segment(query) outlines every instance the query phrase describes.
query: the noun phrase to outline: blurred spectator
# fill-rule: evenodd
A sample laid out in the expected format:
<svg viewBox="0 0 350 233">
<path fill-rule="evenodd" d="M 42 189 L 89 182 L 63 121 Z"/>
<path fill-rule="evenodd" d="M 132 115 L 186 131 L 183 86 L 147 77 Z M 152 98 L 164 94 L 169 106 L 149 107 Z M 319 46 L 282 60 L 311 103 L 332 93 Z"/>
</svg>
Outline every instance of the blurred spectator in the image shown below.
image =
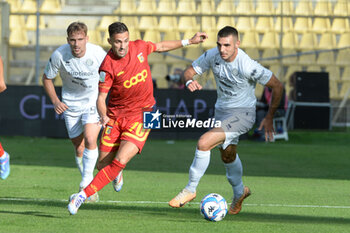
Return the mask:
<svg viewBox="0 0 350 233">
<path fill-rule="evenodd" d="M 260 140 L 265 141 L 264 130 L 259 131 L 258 128 L 261 122 L 264 118 L 265 117 L 268 110 L 269 105 L 271 101 L 272 93 L 272 89 L 267 87 L 265 87 L 261 97 L 259 101 L 257 102 L 256 111 L 256 124 L 257 128 L 254 131 L 253 137 L 256 139 Z M 282 97 L 279 107 L 275 113 L 274 117 L 284 117 L 287 110 L 288 104 L 288 100 L 284 87 Z M 276 133 L 280 133 L 284 131 L 283 130 L 282 126 L 276 126 L 276 130 L 275 128 Z"/>
<path fill-rule="evenodd" d="M 170 74 L 165 77 L 165 78 L 168 82 L 168 88 L 177 89 L 183 89 L 185 88 L 184 79 L 184 70 L 180 68 L 175 68 L 173 74 Z"/>
</svg>

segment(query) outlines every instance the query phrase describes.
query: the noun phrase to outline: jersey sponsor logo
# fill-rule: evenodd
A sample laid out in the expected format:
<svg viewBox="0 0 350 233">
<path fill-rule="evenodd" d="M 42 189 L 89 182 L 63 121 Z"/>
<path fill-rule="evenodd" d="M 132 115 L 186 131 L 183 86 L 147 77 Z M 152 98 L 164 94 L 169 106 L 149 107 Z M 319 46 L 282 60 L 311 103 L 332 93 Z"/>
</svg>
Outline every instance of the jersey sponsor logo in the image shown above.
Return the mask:
<svg viewBox="0 0 350 233">
<path fill-rule="evenodd" d="M 136 56 L 139 58 L 137 59 L 141 62 L 139 63 L 143 63 L 144 62 L 144 58 L 142 52 Z"/>
<path fill-rule="evenodd" d="M 93 74 L 93 72 L 88 71 L 90 72 L 78 71 L 68 71 L 68 74 L 72 76 L 92 76 Z"/>
<path fill-rule="evenodd" d="M 146 69 L 142 70 L 141 72 L 130 78 L 130 80 L 128 80 L 124 81 L 123 86 L 127 88 L 131 88 L 132 86 L 136 85 L 140 82 L 145 82 L 146 79 L 148 75 L 148 73 Z"/>
</svg>

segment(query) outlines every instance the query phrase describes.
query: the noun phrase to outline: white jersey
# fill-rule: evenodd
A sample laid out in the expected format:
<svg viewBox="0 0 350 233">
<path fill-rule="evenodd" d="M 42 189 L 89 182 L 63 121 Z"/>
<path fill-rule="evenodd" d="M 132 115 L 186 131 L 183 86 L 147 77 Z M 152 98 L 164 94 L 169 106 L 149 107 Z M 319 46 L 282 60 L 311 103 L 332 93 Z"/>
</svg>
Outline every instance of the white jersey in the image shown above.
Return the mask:
<svg viewBox="0 0 350 233">
<path fill-rule="evenodd" d="M 74 112 L 78 113 L 88 108 L 96 106 L 96 102 L 98 94 L 98 89 L 99 75 L 98 70 L 106 54 L 106 52 L 99 46 L 87 42 L 86 47 L 86 52 L 84 56 L 80 58 L 78 58 L 72 55 L 71 49 L 69 44 L 62 45 L 52 54 L 44 72 L 48 79 L 52 79 L 56 77 L 59 71 L 62 80 L 62 102 L 68 106 L 71 113 Z"/>
<path fill-rule="evenodd" d="M 257 62 L 253 60 L 242 50 L 238 48 L 238 53 L 233 62 L 227 62 L 222 59 L 218 50 L 218 48 L 214 48 L 207 51 L 191 64 L 198 75 L 200 75 L 211 68 L 215 77 L 217 88 L 217 101 L 215 107 L 217 109 L 223 110 L 229 108 L 255 108 L 256 103 L 255 88 L 257 82 L 264 85 L 269 81 L 272 75 L 272 72 L 262 66 Z"/>
</svg>

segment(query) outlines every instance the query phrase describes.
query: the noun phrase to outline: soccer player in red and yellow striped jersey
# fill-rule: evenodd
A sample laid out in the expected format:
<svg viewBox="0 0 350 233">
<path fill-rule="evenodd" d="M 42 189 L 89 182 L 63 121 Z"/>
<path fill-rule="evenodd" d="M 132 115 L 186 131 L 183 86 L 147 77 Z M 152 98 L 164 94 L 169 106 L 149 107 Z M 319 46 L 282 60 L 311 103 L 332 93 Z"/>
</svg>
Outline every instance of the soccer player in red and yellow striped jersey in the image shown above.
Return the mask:
<svg viewBox="0 0 350 233">
<path fill-rule="evenodd" d="M 93 180 L 85 189 L 74 196 L 68 205 L 68 209 L 71 214 L 75 214 L 85 199 L 101 189 L 116 178 L 122 171 L 126 165 L 136 154 L 141 152 L 150 131 L 143 129 L 142 118 L 142 113 L 145 108 L 151 108 L 155 103 L 153 95 L 153 84 L 147 58 L 148 55 L 153 52 L 164 52 L 172 50 L 192 44 L 197 44 L 201 43 L 207 39 L 207 34 L 202 32 L 197 32 L 191 39 L 187 40 L 162 41 L 157 43 L 147 42 L 141 40 L 129 41 L 129 32 L 127 26 L 123 23 L 117 22 L 109 25 L 109 37 L 108 41 L 112 48 L 108 53 L 100 67 L 100 75 L 99 94 L 97 102 L 98 111 L 101 119 L 101 123 L 104 127 L 100 145 L 100 158 L 97 166 L 100 170 Z M 108 106 L 106 106 L 106 100 L 109 92 L 109 99 Z"/>
</svg>

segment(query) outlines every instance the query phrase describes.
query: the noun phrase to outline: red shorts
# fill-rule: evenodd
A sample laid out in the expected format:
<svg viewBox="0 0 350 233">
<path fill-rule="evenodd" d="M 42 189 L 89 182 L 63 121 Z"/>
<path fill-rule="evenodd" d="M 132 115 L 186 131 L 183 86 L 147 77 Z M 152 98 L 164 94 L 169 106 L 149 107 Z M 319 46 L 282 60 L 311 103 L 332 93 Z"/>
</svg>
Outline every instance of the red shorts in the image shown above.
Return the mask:
<svg viewBox="0 0 350 233">
<path fill-rule="evenodd" d="M 135 144 L 139 149 L 139 153 L 141 153 L 143 147 L 146 141 L 150 131 L 150 129 L 144 129 L 143 126 L 142 114 L 131 117 L 122 117 L 115 120 L 111 119 L 106 126 L 103 131 L 101 136 L 99 150 L 105 152 L 109 152 L 116 151 L 119 147 L 121 140 L 129 141 Z"/>
</svg>

